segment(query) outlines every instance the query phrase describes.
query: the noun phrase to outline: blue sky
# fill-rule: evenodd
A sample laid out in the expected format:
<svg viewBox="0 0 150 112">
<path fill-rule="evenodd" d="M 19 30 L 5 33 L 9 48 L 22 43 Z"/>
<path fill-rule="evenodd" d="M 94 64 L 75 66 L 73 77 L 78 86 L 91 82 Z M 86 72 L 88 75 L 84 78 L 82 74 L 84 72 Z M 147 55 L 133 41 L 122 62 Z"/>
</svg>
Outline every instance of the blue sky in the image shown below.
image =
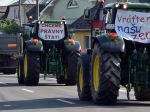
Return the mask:
<svg viewBox="0 0 150 112">
<path fill-rule="evenodd" d="M 17 1 L 19 0 L 0 0 L 0 6 L 9 5 L 7 4 L 12 3 Z"/>
</svg>

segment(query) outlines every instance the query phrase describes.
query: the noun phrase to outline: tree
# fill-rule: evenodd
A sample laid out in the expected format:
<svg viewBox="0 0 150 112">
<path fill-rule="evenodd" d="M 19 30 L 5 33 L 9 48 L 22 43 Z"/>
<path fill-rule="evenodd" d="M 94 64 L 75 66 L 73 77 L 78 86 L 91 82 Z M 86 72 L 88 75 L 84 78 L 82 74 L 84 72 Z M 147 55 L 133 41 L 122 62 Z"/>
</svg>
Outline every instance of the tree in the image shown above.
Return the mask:
<svg viewBox="0 0 150 112">
<path fill-rule="evenodd" d="M 20 27 L 16 22 L 15 20 L 11 19 L 6 19 L 0 22 L 0 30 L 9 34 L 14 34 L 19 33 L 20 29 Z"/>
</svg>

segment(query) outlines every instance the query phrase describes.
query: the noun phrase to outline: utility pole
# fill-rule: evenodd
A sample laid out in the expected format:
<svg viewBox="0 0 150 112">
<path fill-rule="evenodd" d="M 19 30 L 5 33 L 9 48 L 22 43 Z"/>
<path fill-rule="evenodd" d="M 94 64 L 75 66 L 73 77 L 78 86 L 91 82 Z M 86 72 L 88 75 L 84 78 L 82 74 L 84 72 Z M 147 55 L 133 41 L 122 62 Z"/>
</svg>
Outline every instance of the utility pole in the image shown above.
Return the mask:
<svg viewBox="0 0 150 112">
<path fill-rule="evenodd" d="M 19 0 L 19 20 L 20 26 L 22 26 L 22 22 L 21 11 L 21 0 Z"/>
<path fill-rule="evenodd" d="M 36 0 L 36 18 L 38 21 L 39 17 L 39 0 Z"/>
</svg>

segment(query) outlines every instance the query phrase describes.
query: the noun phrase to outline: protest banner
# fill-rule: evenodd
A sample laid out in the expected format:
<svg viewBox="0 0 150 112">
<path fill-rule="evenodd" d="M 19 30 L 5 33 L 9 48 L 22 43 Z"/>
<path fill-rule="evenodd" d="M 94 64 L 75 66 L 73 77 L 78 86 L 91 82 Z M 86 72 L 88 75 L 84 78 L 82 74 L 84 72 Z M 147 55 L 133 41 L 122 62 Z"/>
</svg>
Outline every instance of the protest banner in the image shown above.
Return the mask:
<svg viewBox="0 0 150 112">
<path fill-rule="evenodd" d="M 39 25 L 39 34 L 38 34 L 41 39 L 46 40 L 54 40 L 55 41 L 60 40 L 64 38 L 64 24 L 56 23 L 43 23 Z"/>
<path fill-rule="evenodd" d="M 142 43 L 150 43 L 150 13 L 143 12 L 139 12 L 127 10 L 122 10 L 120 8 L 117 12 L 116 16 L 115 25 L 115 29 L 118 35 L 128 40 L 136 41 Z"/>
</svg>

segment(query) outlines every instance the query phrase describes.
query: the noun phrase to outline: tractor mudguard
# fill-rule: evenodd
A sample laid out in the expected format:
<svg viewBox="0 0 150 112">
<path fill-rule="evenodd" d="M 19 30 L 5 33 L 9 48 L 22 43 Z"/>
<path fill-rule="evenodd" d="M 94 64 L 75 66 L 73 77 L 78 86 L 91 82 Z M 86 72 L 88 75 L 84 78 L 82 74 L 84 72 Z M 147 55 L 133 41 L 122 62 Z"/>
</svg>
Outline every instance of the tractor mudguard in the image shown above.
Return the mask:
<svg viewBox="0 0 150 112">
<path fill-rule="evenodd" d="M 41 52 L 43 47 L 42 45 L 36 45 L 29 40 L 25 41 L 25 46 L 26 50 L 33 52 Z"/>
<path fill-rule="evenodd" d="M 106 51 L 114 53 L 117 52 L 124 52 L 125 50 L 125 45 L 123 41 L 113 41 L 115 42 L 111 42 L 103 43 L 105 44 L 101 45 L 101 48 L 105 50 Z"/>
<path fill-rule="evenodd" d="M 114 53 L 117 52 L 124 52 L 125 50 L 125 45 L 124 40 L 120 37 L 119 37 L 116 39 L 110 39 L 107 34 L 103 34 L 105 35 L 102 35 L 96 38 L 91 38 L 93 39 L 97 41 L 98 41 L 98 42 L 100 46 L 100 48 L 101 48 L 106 51 Z"/>
<path fill-rule="evenodd" d="M 79 42 L 77 41 L 75 41 L 75 44 L 71 45 L 65 45 L 65 49 L 66 53 L 75 52 L 80 52 L 81 46 Z"/>
</svg>

